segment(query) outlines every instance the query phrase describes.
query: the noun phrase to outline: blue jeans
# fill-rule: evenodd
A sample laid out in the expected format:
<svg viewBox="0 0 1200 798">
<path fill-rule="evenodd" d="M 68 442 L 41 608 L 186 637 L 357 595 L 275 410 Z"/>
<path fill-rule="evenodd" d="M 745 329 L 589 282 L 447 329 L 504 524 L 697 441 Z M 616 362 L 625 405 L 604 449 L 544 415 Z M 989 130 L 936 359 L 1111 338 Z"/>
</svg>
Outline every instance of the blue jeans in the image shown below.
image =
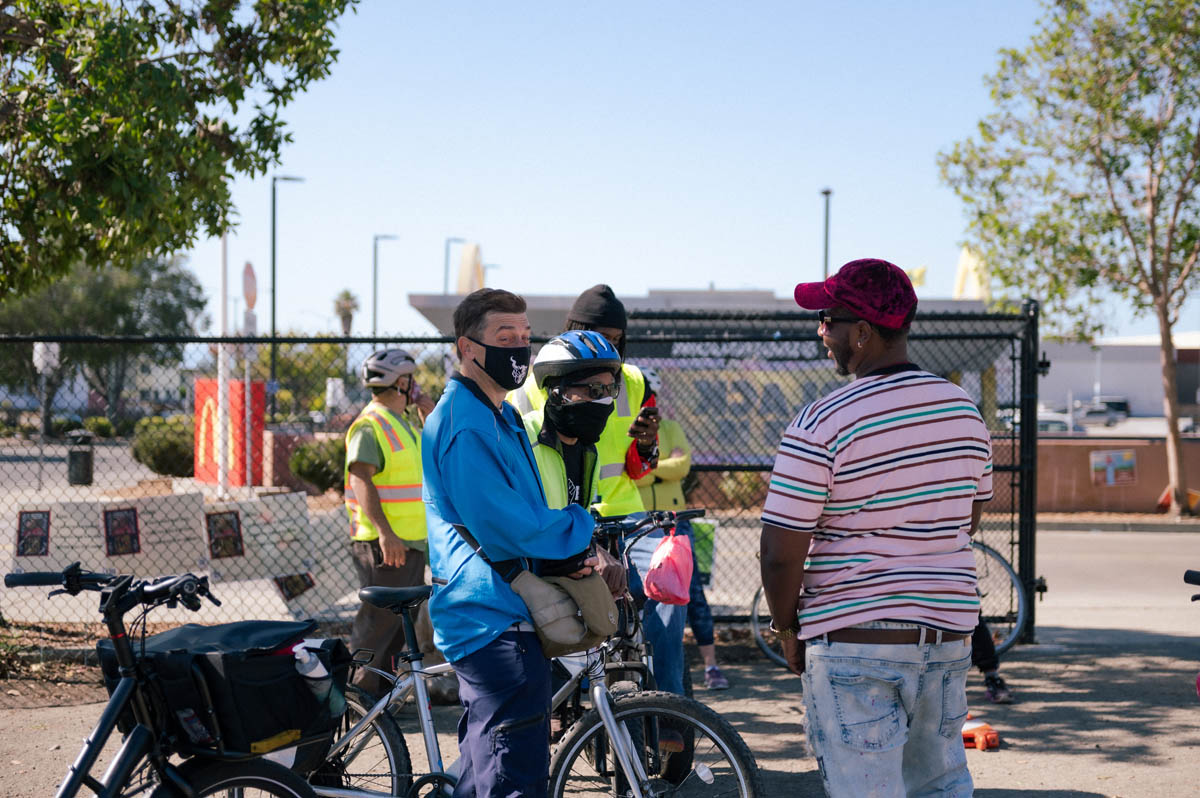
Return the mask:
<svg viewBox="0 0 1200 798">
<path fill-rule="evenodd" d="M 677 531 L 687 535 L 692 542 L 693 554 L 693 569 L 689 592 L 689 602 L 686 606 L 687 623 L 691 627 L 697 646 L 714 645 L 715 640 L 712 614 L 700 578 L 700 573 L 695 553 L 695 541 L 690 521 L 686 520 L 678 522 Z"/>
<path fill-rule="evenodd" d="M 967 712 L 965 685 L 971 659 L 969 640 L 933 645 L 827 643 L 816 639 L 807 641 L 803 688 L 808 736 L 818 762 L 829 798 L 919 798 L 926 796 L 969 798 L 974 791 L 960 731 Z M 914 625 L 873 621 L 856 628 L 908 628 Z"/>
<path fill-rule="evenodd" d="M 656 530 L 630 547 L 626 552 L 631 567 L 628 573 L 629 590 L 636 600 L 645 602 L 642 613 L 642 629 L 646 642 L 651 645 L 653 660 L 653 673 L 658 689 L 680 695 L 684 695 L 683 680 L 684 659 L 683 636 L 686 617 L 686 607 L 682 605 L 667 605 L 645 597 L 640 575 L 648 571 L 651 558 L 664 533 Z"/>
<path fill-rule="evenodd" d="M 453 794 L 457 798 L 544 798 L 548 792 L 549 752 L 550 669 L 536 634 L 532 632 L 507 631 L 480 649 L 452 663 L 459 681 L 459 696 L 465 710 L 459 721 L 460 777 Z"/>
</svg>

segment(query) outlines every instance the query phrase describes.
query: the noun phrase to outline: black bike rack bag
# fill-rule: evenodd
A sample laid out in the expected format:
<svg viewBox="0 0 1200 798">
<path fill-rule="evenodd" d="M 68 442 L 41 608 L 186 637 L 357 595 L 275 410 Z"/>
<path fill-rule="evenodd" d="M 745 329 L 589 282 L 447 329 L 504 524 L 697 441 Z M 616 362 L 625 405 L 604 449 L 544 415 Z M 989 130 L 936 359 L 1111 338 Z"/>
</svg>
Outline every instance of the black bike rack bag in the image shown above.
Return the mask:
<svg viewBox="0 0 1200 798">
<path fill-rule="evenodd" d="M 150 682 L 151 711 L 163 714 L 180 753 L 237 757 L 259 755 L 300 744 L 302 754 L 327 746 L 344 706 L 344 690 L 351 660 L 349 652 L 340 640 L 327 640 L 315 652 L 330 675 L 329 690 L 318 690 L 297 671 L 292 646 L 316 633 L 317 622 L 245 621 L 211 626 L 189 624 L 146 638 L 143 644 L 131 641 L 140 666 Z M 101 640 L 97 647 L 106 686 L 111 694 L 120 678 L 112 641 Z M 136 725 L 131 711 L 124 712 L 118 726 L 125 734 Z M 292 767 L 306 769 L 305 756 Z"/>
</svg>

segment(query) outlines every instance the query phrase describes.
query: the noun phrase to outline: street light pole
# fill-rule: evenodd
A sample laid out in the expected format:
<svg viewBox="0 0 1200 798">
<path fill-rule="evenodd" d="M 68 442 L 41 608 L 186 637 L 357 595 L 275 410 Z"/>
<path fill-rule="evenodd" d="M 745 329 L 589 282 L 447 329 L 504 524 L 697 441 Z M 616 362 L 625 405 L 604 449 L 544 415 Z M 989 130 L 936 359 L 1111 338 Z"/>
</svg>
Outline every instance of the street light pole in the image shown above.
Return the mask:
<svg viewBox="0 0 1200 798">
<path fill-rule="evenodd" d="M 271 186 L 271 216 L 270 251 L 271 261 L 270 265 L 271 281 L 270 329 L 271 338 L 270 349 L 270 386 L 274 385 L 276 381 L 277 351 L 276 334 L 276 231 L 276 182 L 303 182 L 303 178 L 291 176 L 272 175 Z M 275 416 L 275 392 L 269 392 L 270 400 L 270 415 Z"/>
<path fill-rule="evenodd" d="M 444 247 L 444 272 L 443 295 L 448 294 L 448 280 L 449 268 L 450 246 L 454 243 L 465 243 L 465 239 L 457 237 L 446 237 Z"/>
<path fill-rule="evenodd" d="M 823 188 L 820 193 L 824 196 L 824 244 L 823 271 L 824 279 L 828 279 L 829 275 L 829 219 L 830 197 L 832 193 L 832 189 L 828 188 Z"/>
<path fill-rule="evenodd" d="M 398 236 L 390 234 L 375 234 L 373 237 L 373 268 L 372 277 L 373 281 L 372 300 L 372 337 L 377 336 L 377 306 L 378 284 L 378 249 L 377 245 L 380 240 L 396 240 Z"/>
</svg>

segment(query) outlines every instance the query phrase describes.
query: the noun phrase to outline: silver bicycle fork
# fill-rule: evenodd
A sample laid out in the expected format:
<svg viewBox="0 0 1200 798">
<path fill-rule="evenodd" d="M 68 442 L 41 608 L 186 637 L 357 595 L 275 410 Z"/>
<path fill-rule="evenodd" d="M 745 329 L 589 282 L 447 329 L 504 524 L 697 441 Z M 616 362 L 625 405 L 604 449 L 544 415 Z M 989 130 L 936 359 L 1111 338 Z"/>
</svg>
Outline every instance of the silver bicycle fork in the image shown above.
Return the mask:
<svg viewBox="0 0 1200 798">
<path fill-rule="evenodd" d="M 639 757 L 635 755 L 633 742 L 627 728 L 615 718 L 613 698 L 602 681 L 594 684 L 591 690 L 591 698 L 608 733 L 610 744 L 629 785 L 632 798 L 646 798 L 644 788 L 649 786 L 649 780 Z"/>
</svg>

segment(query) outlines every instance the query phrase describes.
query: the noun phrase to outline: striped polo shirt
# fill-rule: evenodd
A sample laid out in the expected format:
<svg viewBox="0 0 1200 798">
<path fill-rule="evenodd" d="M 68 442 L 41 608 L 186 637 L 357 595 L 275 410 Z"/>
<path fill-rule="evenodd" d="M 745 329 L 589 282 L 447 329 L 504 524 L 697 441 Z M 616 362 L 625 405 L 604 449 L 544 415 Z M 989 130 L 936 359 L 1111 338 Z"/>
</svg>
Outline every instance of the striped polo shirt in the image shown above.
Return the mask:
<svg viewBox="0 0 1200 798">
<path fill-rule="evenodd" d="M 800 615 L 801 638 L 810 638 L 830 631 L 874 620 L 913 622 L 949 631 L 968 633 L 976 626 L 979 611 L 973 553 L 969 546 L 972 506 L 992 497 L 992 459 L 990 435 L 976 406 L 961 388 L 912 364 L 885 368 L 850 383 L 804 408 L 784 433 L 771 478 L 762 518 L 765 524 L 814 534 L 806 563 Z"/>
</svg>

